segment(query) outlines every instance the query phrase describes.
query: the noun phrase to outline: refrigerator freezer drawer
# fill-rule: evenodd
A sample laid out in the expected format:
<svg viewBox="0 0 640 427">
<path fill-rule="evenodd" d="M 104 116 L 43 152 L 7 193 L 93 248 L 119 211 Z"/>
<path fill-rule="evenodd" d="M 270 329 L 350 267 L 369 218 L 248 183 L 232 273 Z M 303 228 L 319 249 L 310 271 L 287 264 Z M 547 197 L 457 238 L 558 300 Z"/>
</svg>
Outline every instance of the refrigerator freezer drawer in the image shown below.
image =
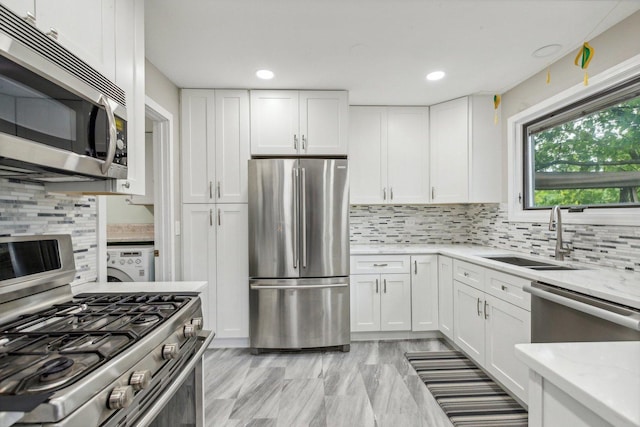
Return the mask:
<svg viewBox="0 0 640 427">
<path fill-rule="evenodd" d="M 252 349 L 298 349 L 337 346 L 348 346 L 350 342 L 350 322 L 349 283 L 347 277 L 340 280 L 319 279 L 315 285 L 313 279 L 300 280 L 288 282 L 284 280 L 266 281 L 252 281 L 250 289 L 250 345 Z"/>
</svg>

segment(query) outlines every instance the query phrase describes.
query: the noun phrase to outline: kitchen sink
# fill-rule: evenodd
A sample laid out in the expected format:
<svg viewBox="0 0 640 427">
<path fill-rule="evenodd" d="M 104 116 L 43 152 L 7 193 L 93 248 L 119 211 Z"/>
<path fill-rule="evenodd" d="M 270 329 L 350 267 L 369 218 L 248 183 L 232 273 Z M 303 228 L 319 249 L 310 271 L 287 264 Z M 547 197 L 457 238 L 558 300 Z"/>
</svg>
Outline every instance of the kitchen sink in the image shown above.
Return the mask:
<svg viewBox="0 0 640 427">
<path fill-rule="evenodd" d="M 532 267 L 536 266 L 543 267 L 552 266 L 556 266 L 556 265 L 548 263 L 537 261 L 532 260 L 525 258 L 514 256 L 486 256 L 484 258 L 513 265 L 525 267 Z"/>
<path fill-rule="evenodd" d="M 530 269 L 541 271 L 566 270 L 577 270 L 577 268 L 537 261 L 526 258 L 514 256 L 485 256 L 484 258 L 508 264 Z"/>
</svg>

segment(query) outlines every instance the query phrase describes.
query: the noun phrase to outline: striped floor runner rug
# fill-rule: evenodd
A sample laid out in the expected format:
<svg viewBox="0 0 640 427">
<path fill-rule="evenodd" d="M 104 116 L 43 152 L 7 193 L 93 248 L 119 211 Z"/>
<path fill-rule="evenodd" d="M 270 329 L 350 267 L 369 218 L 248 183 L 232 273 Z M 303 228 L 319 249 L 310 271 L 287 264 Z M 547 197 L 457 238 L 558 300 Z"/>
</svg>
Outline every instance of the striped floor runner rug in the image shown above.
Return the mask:
<svg viewBox="0 0 640 427">
<path fill-rule="evenodd" d="M 528 425 L 528 415 L 525 409 L 462 353 L 454 350 L 446 351 L 411 352 L 404 354 L 455 427 L 522 427 Z"/>
</svg>

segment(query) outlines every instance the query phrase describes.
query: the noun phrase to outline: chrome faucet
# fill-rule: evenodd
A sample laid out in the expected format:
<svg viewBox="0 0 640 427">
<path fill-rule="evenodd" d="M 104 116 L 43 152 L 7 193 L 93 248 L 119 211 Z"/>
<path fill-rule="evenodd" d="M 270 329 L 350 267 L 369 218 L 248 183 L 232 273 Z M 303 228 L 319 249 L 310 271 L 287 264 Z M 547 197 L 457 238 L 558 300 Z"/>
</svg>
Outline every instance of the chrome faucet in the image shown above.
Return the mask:
<svg viewBox="0 0 640 427">
<path fill-rule="evenodd" d="M 562 229 L 561 210 L 559 205 L 555 205 L 551 210 L 549 225 L 549 231 L 556 231 L 555 259 L 562 261 L 564 260 L 564 256 L 570 252 L 570 248 L 563 243 L 562 234 Z"/>
</svg>

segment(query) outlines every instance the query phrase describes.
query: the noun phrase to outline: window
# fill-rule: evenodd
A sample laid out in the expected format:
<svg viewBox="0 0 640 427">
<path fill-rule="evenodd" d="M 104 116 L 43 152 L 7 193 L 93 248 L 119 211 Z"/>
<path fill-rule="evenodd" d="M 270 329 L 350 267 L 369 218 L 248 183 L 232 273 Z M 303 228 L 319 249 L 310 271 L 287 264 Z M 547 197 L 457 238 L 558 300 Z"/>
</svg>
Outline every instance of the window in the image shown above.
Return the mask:
<svg viewBox="0 0 640 427">
<path fill-rule="evenodd" d="M 544 115 L 524 125 L 522 133 L 523 153 L 523 206 L 524 210 L 545 209 L 555 205 L 578 208 L 627 207 L 640 207 L 640 77 L 633 78 Z"/>
</svg>

